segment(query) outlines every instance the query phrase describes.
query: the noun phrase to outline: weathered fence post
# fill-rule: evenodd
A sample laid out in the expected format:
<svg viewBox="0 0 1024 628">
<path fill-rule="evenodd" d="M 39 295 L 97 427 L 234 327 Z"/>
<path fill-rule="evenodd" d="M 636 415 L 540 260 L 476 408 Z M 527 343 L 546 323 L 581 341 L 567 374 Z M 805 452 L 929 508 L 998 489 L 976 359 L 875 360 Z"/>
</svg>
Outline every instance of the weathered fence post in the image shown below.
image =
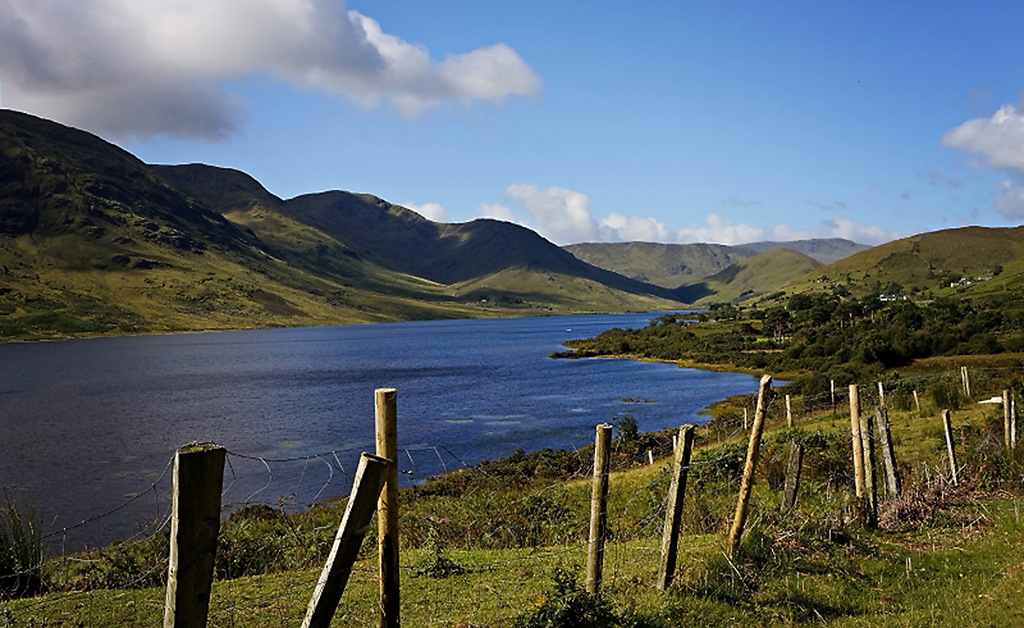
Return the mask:
<svg viewBox="0 0 1024 628">
<path fill-rule="evenodd" d="M 898 469 L 891 437 L 890 425 L 888 419 L 888 412 L 886 408 L 880 408 L 877 412 L 878 429 L 881 443 L 883 461 L 885 466 L 887 493 L 890 498 L 899 498 L 902 488 L 902 479 Z"/>
<path fill-rule="evenodd" d="M 835 383 L 834 379 L 830 380 L 831 400 L 832 412 L 834 419 L 837 414 L 837 407 L 835 391 Z"/>
<path fill-rule="evenodd" d="M 661 557 L 657 585 L 658 589 L 665 590 L 671 585 L 675 570 L 682 513 L 694 436 L 694 426 L 684 424 L 679 431 L 679 446 L 675 449 L 672 476 L 666 503 L 666 512 L 661 551 Z"/>
<path fill-rule="evenodd" d="M 378 499 L 387 477 L 387 472 L 394 461 L 363 453 L 354 480 L 348 503 L 334 540 L 330 554 L 317 582 L 301 628 L 328 628 L 344 591 L 353 566 L 377 506 Z"/>
<path fill-rule="evenodd" d="M 791 405 L 791 399 L 789 393 L 785 397 L 786 408 L 787 418 L 787 426 L 792 429 L 793 426 L 793 421 Z"/>
<path fill-rule="evenodd" d="M 877 384 L 879 397 L 879 407 L 886 407 L 885 398 L 885 392 L 883 382 L 879 381 Z"/>
<path fill-rule="evenodd" d="M 955 452 L 955 447 L 953 439 L 950 414 L 950 410 L 942 410 L 942 416 L 943 424 L 951 472 L 951 481 L 954 486 L 958 486 L 958 476 Z"/>
<path fill-rule="evenodd" d="M 794 440 L 791 442 L 782 501 L 780 507 L 781 513 L 787 513 L 792 510 L 796 502 L 799 486 L 804 448 L 802 444 Z"/>
<path fill-rule="evenodd" d="M 864 473 L 865 483 L 864 487 L 867 505 L 867 523 L 870 528 L 877 528 L 878 518 L 878 510 L 877 489 L 875 480 L 876 476 L 874 449 L 874 421 L 872 415 L 866 414 L 861 416 L 861 433 L 864 461 Z"/>
<path fill-rule="evenodd" d="M 968 366 L 961 366 L 961 373 L 964 392 L 966 397 L 969 398 L 971 397 L 971 393 Z"/>
<path fill-rule="evenodd" d="M 1017 449 L 1017 392 L 1015 389 L 1010 396 L 1010 449 Z"/>
<path fill-rule="evenodd" d="M 747 430 L 749 426 L 748 411 L 747 407 L 744 407 L 743 428 L 745 430 Z"/>
<path fill-rule="evenodd" d="M 221 493 L 226 450 L 219 446 L 193 444 L 179 449 L 175 454 L 173 484 L 170 552 L 165 604 L 164 628 L 201 628 L 206 626 L 209 607 L 220 520 Z"/>
<path fill-rule="evenodd" d="M 914 399 L 917 412 L 920 413 L 921 411 L 921 407 L 918 392 L 916 389 L 913 392 L 913 397 Z"/>
<path fill-rule="evenodd" d="M 860 409 L 858 388 L 857 384 L 849 384 L 850 405 L 851 435 L 854 467 L 855 487 L 857 497 L 862 497 L 864 492 L 864 471 L 863 446 L 860 431 Z"/>
<path fill-rule="evenodd" d="M 1010 392 L 1009 390 L 1003 390 L 1002 395 L 1004 414 L 1004 444 L 1007 449 L 1011 449 L 1011 415 Z"/>
<path fill-rule="evenodd" d="M 737 506 L 732 527 L 730 531 L 728 550 L 730 556 L 735 557 L 738 550 L 747 515 L 751 491 L 754 480 L 754 473 L 759 454 L 759 448 L 766 415 L 766 409 L 769 398 L 772 379 L 771 375 L 765 375 L 761 378 L 754 421 L 751 432 L 746 462 L 740 488 Z"/>
<path fill-rule="evenodd" d="M 592 495 L 586 583 L 586 590 L 589 594 L 598 595 L 601 587 L 604 547 L 607 525 L 607 501 L 612 425 L 602 424 L 596 427 L 594 467 L 592 486 Z"/>
<path fill-rule="evenodd" d="M 380 591 L 379 628 L 397 628 L 399 624 L 399 597 L 400 585 L 399 562 L 398 498 L 397 437 L 397 390 L 392 388 L 375 389 L 376 452 L 378 457 L 395 462 L 387 468 L 385 484 L 378 501 L 378 538 Z"/>
</svg>

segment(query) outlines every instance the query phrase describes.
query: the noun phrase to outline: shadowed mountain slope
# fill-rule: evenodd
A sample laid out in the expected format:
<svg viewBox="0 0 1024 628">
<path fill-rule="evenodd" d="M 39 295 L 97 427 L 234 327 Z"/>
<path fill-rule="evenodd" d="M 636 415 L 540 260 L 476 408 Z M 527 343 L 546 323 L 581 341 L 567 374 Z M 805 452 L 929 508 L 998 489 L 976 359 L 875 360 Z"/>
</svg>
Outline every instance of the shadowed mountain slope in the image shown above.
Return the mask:
<svg viewBox="0 0 1024 628">
<path fill-rule="evenodd" d="M 127 152 L 91 134 L 22 113 L 0 110 L 0 337 L 28 338 L 87 334 L 324 324 L 407 319 L 674 308 L 673 294 L 585 264 L 524 228 L 494 221 L 477 221 L 463 225 L 442 225 L 369 195 L 329 192 L 283 201 L 243 172 L 200 165 L 165 167 L 147 165 Z M 529 276 L 544 274 L 547 281 L 515 285 Z"/>
<path fill-rule="evenodd" d="M 820 263 L 804 254 L 784 248 L 775 248 L 739 262 L 701 281 L 679 287 L 675 292 L 681 299 L 693 303 L 704 304 L 714 302 L 737 302 L 753 299 L 777 291 L 796 277 L 800 277 L 820 267 Z"/>
</svg>

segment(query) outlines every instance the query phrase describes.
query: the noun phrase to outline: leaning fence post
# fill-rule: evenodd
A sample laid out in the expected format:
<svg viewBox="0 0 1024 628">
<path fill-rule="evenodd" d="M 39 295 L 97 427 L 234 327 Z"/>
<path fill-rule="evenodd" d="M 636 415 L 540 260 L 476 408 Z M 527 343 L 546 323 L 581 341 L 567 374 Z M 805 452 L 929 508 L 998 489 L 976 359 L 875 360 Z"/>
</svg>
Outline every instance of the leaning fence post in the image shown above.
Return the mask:
<svg viewBox="0 0 1024 628">
<path fill-rule="evenodd" d="M 861 416 L 861 435 L 863 448 L 864 464 L 865 490 L 868 509 L 867 523 L 870 528 L 877 528 L 878 518 L 878 508 L 877 489 L 875 480 L 876 476 L 876 469 L 874 451 L 874 421 L 872 415 L 866 414 Z"/>
<path fill-rule="evenodd" d="M 786 408 L 787 422 L 787 426 L 792 429 L 793 426 L 793 421 L 791 405 L 791 399 L 789 393 L 785 397 Z"/>
<path fill-rule="evenodd" d="M 969 374 L 967 366 L 962 366 L 961 371 L 962 381 L 965 394 L 967 398 L 971 398 L 971 392 Z"/>
<path fill-rule="evenodd" d="M 950 414 L 950 410 L 942 410 L 942 417 L 951 473 L 951 481 L 954 486 L 958 486 L 958 477 L 954 443 L 953 439 Z"/>
<path fill-rule="evenodd" d="M 788 513 L 794 507 L 798 493 L 804 448 L 802 444 L 795 440 L 791 442 L 784 487 L 783 497 L 780 509 L 782 513 Z"/>
<path fill-rule="evenodd" d="M 674 452 L 674 462 L 672 476 L 666 504 L 666 512 L 661 551 L 661 561 L 659 569 L 657 585 L 658 589 L 665 590 L 671 585 L 675 570 L 682 513 L 694 436 L 694 426 L 685 424 L 679 429 L 680 444 Z"/>
<path fill-rule="evenodd" d="M 348 503 L 334 540 L 330 554 L 317 582 L 301 628 L 327 628 L 330 624 L 346 585 L 364 538 L 367 532 L 390 467 L 394 465 L 393 461 L 363 453 L 354 480 Z"/>
<path fill-rule="evenodd" d="M 399 584 L 398 473 L 397 464 L 391 464 L 387 470 L 384 488 L 380 495 L 378 503 L 378 538 L 380 591 L 379 628 L 397 628 L 399 624 Z M 392 388 L 375 389 L 376 456 L 397 462 L 397 390 Z"/>
<path fill-rule="evenodd" d="M 165 603 L 164 628 L 200 628 L 206 625 L 209 607 L 220 520 L 221 493 L 226 450 L 219 446 L 193 444 L 179 449 L 175 454 L 173 484 L 170 553 Z"/>
<path fill-rule="evenodd" d="M 607 423 L 596 426 L 596 432 L 590 527 L 586 583 L 586 591 L 593 595 L 599 595 L 601 586 L 604 548 L 607 524 L 607 500 L 612 426 Z"/>
<path fill-rule="evenodd" d="M 728 551 L 730 556 L 735 557 L 738 550 L 747 515 L 751 491 L 754 480 L 754 473 L 758 458 L 761 435 L 763 430 L 772 377 L 766 374 L 761 378 L 754 421 L 751 432 L 746 462 L 740 488 L 737 506 L 732 527 L 730 531 Z"/>
<path fill-rule="evenodd" d="M 888 412 L 886 408 L 880 408 L 876 414 L 882 452 L 886 475 L 888 496 L 892 499 L 900 497 L 902 488 L 902 482 L 895 457 L 891 436 L 890 425 L 888 419 Z"/>
<path fill-rule="evenodd" d="M 864 492 L 864 471 L 863 446 L 860 431 L 860 409 L 858 388 L 857 384 L 849 384 L 850 405 L 851 435 L 853 455 L 856 497 L 862 497 Z"/>
</svg>

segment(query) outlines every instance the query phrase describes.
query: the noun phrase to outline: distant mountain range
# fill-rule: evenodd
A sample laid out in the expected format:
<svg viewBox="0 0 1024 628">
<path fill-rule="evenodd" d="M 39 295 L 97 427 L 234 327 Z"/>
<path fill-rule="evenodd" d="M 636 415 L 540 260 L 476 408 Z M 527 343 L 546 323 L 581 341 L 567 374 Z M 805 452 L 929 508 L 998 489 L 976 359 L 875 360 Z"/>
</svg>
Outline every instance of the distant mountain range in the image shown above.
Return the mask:
<svg viewBox="0 0 1024 628">
<path fill-rule="evenodd" d="M 461 224 L 435 223 L 412 211 L 367 194 L 333 191 L 281 200 L 244 172 L 202 165 L 154 166 L 91 134 L 21 113 L 0 109 L 0 338 L 33 338 L 102 333 L 124 333 L 323 324 L 440 318 L 678 309 L 692 303 L 737 302 L 797 291 L 831 289 L 863 294 L 887 290 L 979 293 L 1016 287 L 1024 275 L 1024 230 L 968 228 L 920 235 L 872 248 L 840 239 L 753 243 L 744 245 L 623 243 L 556 246 L 523 226 L 484 218 Z"/>
<path fill-rule="evenodd" d="M 201 165 L 151 166 L 96 136 L 16 111 L 0 110 L 0 337 L 37 337 L 73 334 L 304 325 L 429 318 L 667 309 L 680 305 L 672 292 L 589 265 L 521 226 L 490 219 L 455 225 L 434 223 L 411 211 L 371 196 L 337 191 L 280 200 L 243 172 Z"/>
<path fill-rule="evenodd" d="M 766 241 L 739 245 L 703 244 L 668 244 L 640 242 L 574 244 L 563 247 L 577 257 L 592 264 L 638 280 L 673 289 L 694 283 L 721 271 L 732 265 L 773 249 L 780 248 L 798 252 L 815 260 L 821 265 L 827 265 L 871 247 L 843 239 L 833 238 L 778 242 Z"/>
</svg>

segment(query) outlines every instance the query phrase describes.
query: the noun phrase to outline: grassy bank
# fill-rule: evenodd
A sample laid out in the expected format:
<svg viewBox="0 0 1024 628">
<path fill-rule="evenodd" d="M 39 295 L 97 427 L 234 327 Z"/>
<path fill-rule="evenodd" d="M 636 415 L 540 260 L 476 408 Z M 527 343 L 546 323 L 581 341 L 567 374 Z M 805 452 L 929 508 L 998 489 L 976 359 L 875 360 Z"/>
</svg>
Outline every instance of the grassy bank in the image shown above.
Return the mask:
<svg viewBox="0 0 1024 628">
<path fill-rule="evenodd" d="M 722 413 L 709 428 L 700 428 L 684 512 L 681 566 L 674 586 L 666 593 L 655 589 L 671 434 L 637 434 L 627 420 L 616 429 L 609 506 L 610 537 L 605 560 L 604 594 L 599 602 L 577 590 L 585 562 L 591 451 L 522 453 L 457 471 L 402 492 L 402 612 L 404 625 L 460 627 L 612 626 L 767 625 L 895 626 L 1020 625 L 1024 615 L 1018 594 L 1024 584 L 1019 498 L 1024 480 L 1024 455 L 1002 448 L 1002 411 L 961 399 L 953 416 L 963 481 L 957 488 L 946 482 L 944 443 L 932 393 L 926 392 L 921 413 L 894 396 L 890 414 L 896 451 L 907 489 L 901 498 L 884 499 L 878 530 L 865 526 L 861 503 L 852 495 L 848 414 L 798 400 L 795 428 L 787 428 L 780 396 L 771 405 L 749 523 L 739 559 L 731 562 L 723 552 L 725 532 L 732 516 L 746 442 L 744 433 L 732 436 L 735 414 Z M 326 504 L 303 514 L 262 506 L 236 515 L 223 525 L 210 626 L 286 626 L 300 622 L 343 504 Z M 42 596 L 0 602 L 0 626 L 157 625 L 162 615 L 166 541 L 159 535 L 146 543 L 108 548 L 46 565 Z M 334 625 L 371 626 L 376 623 L 375 543 L 369 538 Z M 797 439 L 807 450 L 798 507 L 780 514 L 778 504 L 788 446 Z M 594 618 L 594 624 L 559 621 L 559 614 Z"/>
</svg>

